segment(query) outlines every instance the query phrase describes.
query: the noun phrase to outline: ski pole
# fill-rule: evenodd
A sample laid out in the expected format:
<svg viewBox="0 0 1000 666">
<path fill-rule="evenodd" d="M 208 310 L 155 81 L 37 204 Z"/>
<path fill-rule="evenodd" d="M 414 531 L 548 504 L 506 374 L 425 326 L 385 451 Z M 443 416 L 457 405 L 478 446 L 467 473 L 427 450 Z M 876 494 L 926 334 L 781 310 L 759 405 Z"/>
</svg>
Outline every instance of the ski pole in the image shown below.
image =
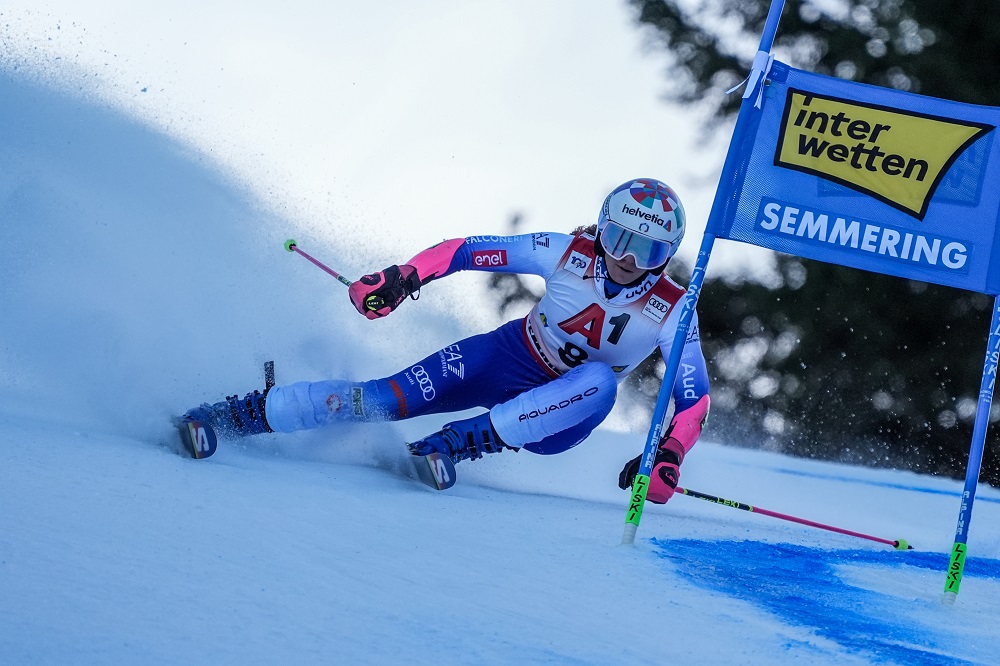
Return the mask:
<svg viewBox="0 0 1000 666">
<path fill-rule="evenodd" d="M 352 281 L 346 278 L 340 274 L 314 258 L 305 252 L 298 248 L 296 241 L 290 239 L 285 242 L 284 246 L 287 251 L 298 253 L 318 267 L 326 272 L 348 287 L 352 286 Z"/>
<path fill-rule="evenodd" d="M 284 246 L 287 251 L 298 253 L 309 261 L 335 278 L 347 287 L 351 286 L 353 282 L 303 251 L 298 248 L 297 244 L 292 238 L 285 242 Z M 365 308 L 371 311 L 375 312 L 384 307 L 385 303 L 382 297 L 375 294 L 371 294 L 365 300 Z"/>
<path fill-rule="evenodd" d="M 904 539 L 890 540 L 840 528 L 776 512 L 746 504 L 683 488 L 678 486 L 675 491 L 691 497 L 712 502 L 737 509 L 760 514 L 825 530 L 869 540 L 889 545 L 898 550 L 907 550 L 913 548 Z"/>
</svg>

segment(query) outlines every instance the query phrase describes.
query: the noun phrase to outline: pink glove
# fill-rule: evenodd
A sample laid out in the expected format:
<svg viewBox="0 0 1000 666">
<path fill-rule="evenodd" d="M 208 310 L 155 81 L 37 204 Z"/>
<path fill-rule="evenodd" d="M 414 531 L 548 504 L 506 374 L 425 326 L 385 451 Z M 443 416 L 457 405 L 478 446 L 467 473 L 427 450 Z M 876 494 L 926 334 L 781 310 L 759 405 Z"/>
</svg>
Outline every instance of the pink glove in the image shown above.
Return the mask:
<svg viewBox="0 0 1000 666">
<path fill-rule="evenodd" d="M 672 497 L 679 482 L 680 472 L 679 468 L 687 453 L 695 444 L 707 420 L 710 404 L 709 396 L 705 395 L 691 407 L 675 415 L 666 432 L 661 438 L 654 461 L 646 498 L 653 503 L 664 504 Z M 640 465 L 641 455 L 628 462 L 619 475 L 619 488 L 626 489 L 632 486 Z"/>
<path fill-rule="evenodd" d="M 399 266 L 393 265 L 380 272 L 363 276 L 349 287 L 349 297 L 358 311 L 369 319 L 374 319 L 386 316 L 394 310 L 409 296 L 419 291 L 420 281 L 415 268 L 407 264 Z"/>
</svg>

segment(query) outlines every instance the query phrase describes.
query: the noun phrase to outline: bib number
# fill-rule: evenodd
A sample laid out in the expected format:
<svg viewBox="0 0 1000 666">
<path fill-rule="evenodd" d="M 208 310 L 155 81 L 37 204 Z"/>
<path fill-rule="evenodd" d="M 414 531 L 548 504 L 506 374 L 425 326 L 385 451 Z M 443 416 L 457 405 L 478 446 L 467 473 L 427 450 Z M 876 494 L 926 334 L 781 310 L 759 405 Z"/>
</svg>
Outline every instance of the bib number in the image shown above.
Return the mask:
<svg viewBox="0 0 1000 666">
<path fill-rule="evenodd" d="M 585 362 L 589 356 L 588 352 L 571 342 L 567 342 L 558 352 L 561 361 L 568 367 L 573 368 L 578 366 Z"/>
</svg>

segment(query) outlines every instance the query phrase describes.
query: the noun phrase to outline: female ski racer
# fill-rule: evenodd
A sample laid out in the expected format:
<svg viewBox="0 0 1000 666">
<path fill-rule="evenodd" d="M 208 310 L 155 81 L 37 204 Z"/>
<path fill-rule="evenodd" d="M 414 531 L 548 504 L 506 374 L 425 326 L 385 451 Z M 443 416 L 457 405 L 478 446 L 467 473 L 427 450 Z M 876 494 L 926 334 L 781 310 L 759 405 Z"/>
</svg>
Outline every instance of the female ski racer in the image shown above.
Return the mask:
<svg viewBox="0 0 1000 666">
<path fill-rule="evenodd" d="M 427 283 L 464 269 L 539 275 L 546 279 L 546 293 L 525 317 L 452 344 L 389 377 L 360 382 L 333 379 L 274 387 L 190 410 L 184 418 L 210 423 L 220 435 L 236 436 L 310 429 L 345 421 L 389 421 L 479 407 L 489 410 L 473 417 L 448 423 L 440 431 L 407 445 L 414 455 L 442 452 L 456 462 L 510 449 L 555 455 L 581 443 L 612 409 L 618 384 L 658 346 L 668 359 L 686 292 L 662 272 L 682 241 L 686 222 L 680 200 L 670 187 L 654 179 L 635 179 L 616 187 L 604 201 L 594 233 L 539 233 L 511 236 L 477 236 L 443 241 L 403 263 L 360 278 L 348 290 L 356 310 L 371 320 L 386 316 Z M 698 439 L 709 412 L 709 382 L 695 317 L 689 330 L 673 390 L 674 414 L 659 443 L 647 498 L 664 504 L 674 493 L 682 460 Z M 619 477 L 619 487 L 630 488 L 639 467 L 638 457 L 626 464 Z"/>
</svg>

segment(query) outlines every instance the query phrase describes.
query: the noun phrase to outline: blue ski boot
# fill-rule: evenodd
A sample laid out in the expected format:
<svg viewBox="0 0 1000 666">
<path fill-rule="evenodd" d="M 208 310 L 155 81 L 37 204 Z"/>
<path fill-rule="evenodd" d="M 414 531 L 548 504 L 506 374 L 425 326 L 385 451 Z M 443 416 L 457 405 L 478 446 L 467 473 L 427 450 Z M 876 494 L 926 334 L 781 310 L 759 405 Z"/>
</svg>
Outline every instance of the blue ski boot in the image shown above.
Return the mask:
<svg viewBox="0 0 1000 666">
<path fill-rule="evenodd" d="M 506 445 L 495 432 L 489 417 L 489 412 L 471 418 L 447 424 L 441 430 L 422 439 L 407 445 L 413 455 L 428 455 L 435 452 L 448 456 L 455 463 L 469 459 L 473 460 L 481 458 L 484 453 L 498 453 L 506 447 L 515 451 L 520 450 Z"/>
<path fill-rule="evenodd" d="M 236 395 L 226 397 L 225 401 L 212 404 L 205 403 L 187 412 L 180 420 L 190 422 L 194 421 L 208 424 L 217 434 L 231 438 L 273 432 L 267 422 L 265 413 L 266 391 L 262 394 L 258 389 L 241 399 Z"/>
</svg>

